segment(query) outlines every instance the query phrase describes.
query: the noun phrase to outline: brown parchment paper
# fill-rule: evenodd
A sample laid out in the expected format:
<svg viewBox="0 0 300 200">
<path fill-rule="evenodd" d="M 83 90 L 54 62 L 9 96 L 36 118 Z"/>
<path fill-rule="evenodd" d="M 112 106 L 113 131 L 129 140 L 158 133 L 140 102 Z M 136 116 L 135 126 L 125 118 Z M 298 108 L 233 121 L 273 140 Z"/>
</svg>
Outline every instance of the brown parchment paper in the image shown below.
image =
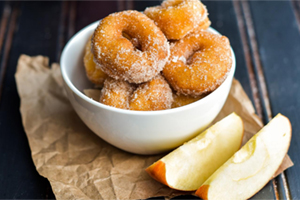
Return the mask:
<svg viewBox="0 0 300 200">
<path fill-rule="evenodd" d="M 19 94 L 21 99 L 21 112 L 23 125 L 28 139 L 31 150 L 34 163 L 38 172 L 49 180 L 55 195 L 57 199 L 143 199 L 158 196 L 164 196 L 169 198 L 183 194 L 191 194 L 170 189 L 150 178 L 144 170 L 148 166 L 164 155 L 148 156 L 141 156 L 125 152 L 110 145 L 91 132 L 79 118 L 71 106 L 63 88 L 63 82 L 58 64 L 53 64 L 51 69 L 48 64 L 48 58 L 42 56 L 32 57 L 21 55 L 18 62 L 17 71 L 15 75 Z M 244 143 L 264 125 L 255 114 L 254 109 L 249 99 L 238 81 L 234 80 L 227 102 L 215 121 L 219 120 L 234 111 L 243 118 L 245 127 L 245 134 Z M 278 173 L 293 165 L 292 161 L 287 155 Z M 97 95 L 97 91 L 90 90 L 91 97 Z"/>
</svg>

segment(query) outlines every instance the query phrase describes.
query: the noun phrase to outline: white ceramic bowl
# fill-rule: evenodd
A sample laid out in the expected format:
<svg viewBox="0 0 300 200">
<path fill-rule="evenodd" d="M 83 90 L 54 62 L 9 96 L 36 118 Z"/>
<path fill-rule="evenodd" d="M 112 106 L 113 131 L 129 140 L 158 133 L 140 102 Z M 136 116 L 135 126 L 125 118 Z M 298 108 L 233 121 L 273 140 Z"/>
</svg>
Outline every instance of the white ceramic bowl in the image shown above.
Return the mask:
<svg viewBox="0 0 300 200">
<path fill-rule="evenodd" d="M 64 48 L 61 58 L 61 70 L 68 97 L 73 107 L 79 116 L 90 129 L 104 140 L 121 149 L 138 154 L 155 154 L 170 150 L 180 145 L 186 141 L 192 138 L 211 123 L 220 111 L 224 104 L 229 93 L 236 66 L 234 54 L 232 50 L 233 62 L 231 70 L 226 80 L 213 92 L 204 98 L 198 101 L 182 107 L 160 111 L 134 111 L 119 109 L 102 104 L 91 99 L 83 94 L 83 90 L 93 87 L 86 77 L 83 65 L 83 57 L 85 46 L 89 38 L 99 22 L 95 22 L 81 30 L 75 35 L 71 39 Z M 210 32 L 218 33 L 214 29 L 210 28 Z"/>
</svg>

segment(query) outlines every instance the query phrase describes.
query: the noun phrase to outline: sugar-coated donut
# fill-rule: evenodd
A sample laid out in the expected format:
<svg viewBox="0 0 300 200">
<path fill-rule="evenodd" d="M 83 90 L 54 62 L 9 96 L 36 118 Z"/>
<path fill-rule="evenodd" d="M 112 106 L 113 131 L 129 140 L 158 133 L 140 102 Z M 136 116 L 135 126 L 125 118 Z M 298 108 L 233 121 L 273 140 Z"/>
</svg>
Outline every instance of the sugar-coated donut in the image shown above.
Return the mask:
<svg viewBox="0 0 300 200">
<path fill-rule="evenodd" d="M 164 0 L 160 6 L 150 7 L 145 9 L 144 13 L 155 22 L 155 23 L 163 32 L 169 40 L 176 40 L 182 38 L 190 32 L 198 28 L 198 26 L 202 26 L 202 30 L 208 28 L 210 24 L 206 7 L 198 0 Z M 207 26 L 203 26 L 204 24 Z"/>
<path fill-rule="evenodd" d="M 91 51 L 91 38 L 90 38 L 87 43 L 85 47 L 85 52 L 83 60 L 86 73 L 87 76 L 90 81 L 95 84 L 98 85 L 102 86 L 107 76 L 99 67 L 97 67 L 95 62 L 94 61 L 94 57 Z"/>
<path fill-rule="evenodd" d="M 203 98 L 204 96 L 205 98 L 205 95 L 195 96 L 197 97 L 182 95 L 184 94 L 173 94 L 173 98 L 174 100 L 172 104 L 172 108 L 175 108 L 187 105 L 197 101 Z"/>
<path fill-rule="evenodd" d="M 123 109 L 128 109 L 129 107 L 129 103 L 130 97 L 134 90 L 134 86 L 125 81 L 121 81 L 113 80 L 115 79 L 109 77 L 105 80 L 104 85 L 101 91 L 100 99 L 99 101 L 104 104 Z"/>
<path fill-rule="evenodd" d="M 115 80 L 111 78 L 106 79 L 103 89 L 101 91 L 100 102 L 107 105 L 119 108 L 132 110 L 149 111 L 170 109 L 173 101 L 172 91 L 165 79 L 160 75 L 158 75 L 150 81 L 146 83 L 141 84 L 138 86 L 130 84 L 125 81 Z"/>
<path fill-rule="evenodd" d="M 167 39 L 158 27 L 154 23 L 154 22 L 145 15 L 137 11 L 124 11 L 109 15 L 100 22 L 94 33 L 92 43 L 92 50 L 96 61 L 102 70 L 114 79 L 127 81 L 131 83 L 138 83 L 147 82 L 157 75 L 163 68 L 169 56 L 169 45 Z"/>
<path fill-rule="evenodd" d="M 198 30 L 171 44 L 171 54 L 169 59 L 163 70 L 163 74 L 174 90 L 181 94 L 196 96 L 213 91 L 224 81 L 231 68 L 232 62 L 232 58 L 229 40 L 224 36 L 218 35 L 202 30 Z"/>
<path fill-rule="evenodd" d="M 160 74 L 150 81 L 139 86 L 134 92 L 131 98 L 130 103 L 130 109 L 133 110 L 161 110 L 170 109 L 172 104 L 173 99 L 172 95 L 172 91 L 169 85 L 165 79 Z"/>
<path fill-rule="evenodd" d="M 211 24 L 211 22 L 207 16 L 202 22 L 201 20 L 201 23 L 194 29 L 196 30 L 197 29 L 201 29 L 205 30 L 209 28 Z"/>
</svg>

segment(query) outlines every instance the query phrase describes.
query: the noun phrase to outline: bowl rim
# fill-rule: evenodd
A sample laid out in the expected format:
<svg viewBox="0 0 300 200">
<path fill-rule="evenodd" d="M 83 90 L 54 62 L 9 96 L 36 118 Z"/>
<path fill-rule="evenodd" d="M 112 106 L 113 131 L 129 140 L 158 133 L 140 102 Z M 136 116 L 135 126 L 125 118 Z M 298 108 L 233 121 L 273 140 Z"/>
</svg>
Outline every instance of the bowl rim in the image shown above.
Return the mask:
<svg viewBox="0 0 300 200">
<path fill-rule="evenodd" d="M 78 37 L 82 37 L 84 35 L 91 29 L 96 28 L 97 24 L 102 20 L 97 21 L 92 23 L 88 25 L 82 29 L 72 36 L 63 49 L 61 56 L 60 63 L 60 67 L 62 76 L 64 81 L 69 88 L 78 96 L 82 99 L 91 104 L 97 107 L 114 112 L 122 114 L 135 115 L 139 116 L 150 115 L 159 115 L 170 114 L 178 112 L 183 112 L 181 111 L 192 109 L 200 104 L 204 104 L 205 102 L 210 100 L 214 95 L 216 93 L 222 89 L 225 82 L 229 81 L 231 76 L 233 79 L 236 68 L 236 59 L 235 54 L 231 46 L 230 48 L 233 62 L 230 71 L 227 76 L 223 83 L 216 89 L 212 92 L 204 97 L 192 103 L 182 106 L 174 108 L 164 110 L 150 111 L 144 111 L 128 110 L 117 108 L 103 104 L 92 99 L 87 96 L 73 85 L 67 74 L 66 69 L 67 65 L 65 65 L 66 61 L 66 57 L 67 53 L 71 47 Z M 213 28 L 209 26 L 208 30 L 216 34 L 221 34 Z"/>
</svg>

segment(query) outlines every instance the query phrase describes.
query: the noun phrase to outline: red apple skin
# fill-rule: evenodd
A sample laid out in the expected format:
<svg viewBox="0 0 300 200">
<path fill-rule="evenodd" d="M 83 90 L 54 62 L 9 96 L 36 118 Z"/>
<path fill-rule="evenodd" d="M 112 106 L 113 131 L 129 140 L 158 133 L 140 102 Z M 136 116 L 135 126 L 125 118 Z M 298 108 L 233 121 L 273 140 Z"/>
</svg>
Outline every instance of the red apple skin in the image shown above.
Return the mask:
<svg viewBox="0 0 300 200">
<path fill-rule="evenodd" d="M 207 196 L 209 188 L 209 185 L 203 185 L 195 192 L 195 196 L 196 195 L 204 200 L 207 200 L 208 199 Z"/>
<path fill-rule="evenodd" d="M 146 171 L 149 175 L 159 182 L 160 182 L 168 186 L 168 184 L 166 180 L 166 172 L 165 163 L 161 161 L 158 161 L 147 168 Z"/>
</svg>

